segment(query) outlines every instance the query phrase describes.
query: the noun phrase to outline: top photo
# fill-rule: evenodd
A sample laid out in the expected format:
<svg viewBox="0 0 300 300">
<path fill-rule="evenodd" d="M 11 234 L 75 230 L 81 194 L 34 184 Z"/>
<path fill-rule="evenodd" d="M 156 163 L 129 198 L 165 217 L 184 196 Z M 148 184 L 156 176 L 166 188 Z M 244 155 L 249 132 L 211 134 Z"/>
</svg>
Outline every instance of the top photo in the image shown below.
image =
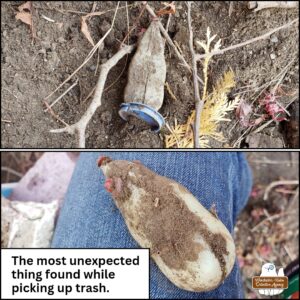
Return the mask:
<svg viewBox="0 0 300 300">
<path fill-rule="evenodd" d="M 234 148 L 239 149 L 299 149 L 299 1 L 91 1 L 1 1 L 1 149 L 152 149 Z"/>
</svg>

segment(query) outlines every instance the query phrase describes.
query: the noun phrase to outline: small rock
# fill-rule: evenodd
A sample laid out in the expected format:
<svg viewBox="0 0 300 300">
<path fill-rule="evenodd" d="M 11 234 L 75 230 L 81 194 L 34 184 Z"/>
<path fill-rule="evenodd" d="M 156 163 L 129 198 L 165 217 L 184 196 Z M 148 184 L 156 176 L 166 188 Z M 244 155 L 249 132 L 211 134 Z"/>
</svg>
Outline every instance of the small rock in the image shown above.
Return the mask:
<svg viewBox="0 0 300 300">
<path fill-rule="evenodd" d="M 41 43 L 42 47 L 46 49 L 46 50 L 51 49 L 51 45 L 49 41 L 45 40 L 47 41 L 42 41 Z"/>
<path fill-rule="evenodd" d="M 62 36 L 58 38 L 58 42 L 61 43 L 67 42 L 66 41 L 64 38 L 64 36 L 63 38 Z"/>
<path fill-rule="evenodd" d="M 278 39 L 276 35 L 271 35 L 270 41 L 273 43 L 277 43 L 278 41 Z"/>
<path fill-rule="evenodd" d="M 127 127 L 129 131 L 132 131 L 135 127 L 135 125 L 133 124 L 129 124 Z"/>
<path fill-rule="evenodd" d="M 87 68 L 91 71 L 95 71 L 96 70 L 96 66 L 94 65 L 90 66 Z"/>
<path fill-rule="evenodd" d="M 276 57 L 277 56 L 273 53 L 272 54 L 271 52 L 270 57 L 273 61 Z"/>
<path fill-rule="evenodd" d="M 6 37 L 7 35 L 7 30 L 4 30 L 3 33 L 3 37 Z"/>
<path fill-rule="evenodd" d="M 47 57 L 48 61 L 48 69 L 51 71 L 55 70 L 58 67 L 60 63 L 60 59 L 57 53 L 55 52 L 50 52 Z"/>
</svg>

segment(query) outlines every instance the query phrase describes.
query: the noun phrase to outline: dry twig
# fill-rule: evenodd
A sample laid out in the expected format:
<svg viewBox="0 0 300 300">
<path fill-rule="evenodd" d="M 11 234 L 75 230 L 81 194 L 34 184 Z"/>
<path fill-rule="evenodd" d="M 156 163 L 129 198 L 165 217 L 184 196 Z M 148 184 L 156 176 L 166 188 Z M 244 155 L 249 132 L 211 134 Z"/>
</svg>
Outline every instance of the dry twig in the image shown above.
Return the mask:
<svg viewBox="0 0 300 300">
<path fill-rule="evenodd" d="M 53 110 L 45 100 L 44 102 L 45 106 L 47 107 L 47 111 L 49 111 L 49 112 L 54 118 L 60 122 L 65 126 L 69 126 L 66 122 L 61 119 Z"/>
<path fill-rule="evenodd" d="M 76 86 L 78 82 L 78 78 L 68 89 L 67 87 L 67 90 L 61 94 L 58 98 L 51 103 L 51 105 L 47 105 L 47 108 L 43 111 L 46 112 L 50 109 L 48 108 L 51 108 L 65 95 L 75 86 Z"/>
<path fill-rule="evenodd" d="M 23 178 L 23 174 L 14 170 L 11 168 L 4 166 L 2 166 L 1 169 L 1 171 L 7 172 L 12 174 L 16 176 L 21 178 L 22 176 Z"/>
<path fill-rule="evenodd" d="M 112 67 L 116 65 L 117 63 L 123 56 L 132 52 L 135 46 L 136 45 L 125 45 L 112 57 L 105 63 L 100 66 L 100 73 L 98 81 L 96 87 L 94 96 L 88 108 L 84 114 L 79 121 L 72 125 L 61 129 L 51 130 L 52 133 L 59 133 L 66 132 L 70 134 L 78 134 L 79 139 L 78 144 L 80 148 L 85 148 L 85 134 L 86 128 L 90 120 L 97 109 L 101 104 L 101 99 L 105 83 L 108 73 Z"/>
<path fill-rule="evenodd" d="M 112 25 L 104 35 L 91 50 L 88 55 L 84 61 L 68 78 L 61 84 L 51 93 L 43 100 L 46 100 L 48 99 L 57 91 L 67 82 L 86 64 L 92 57 L 93 55 L 101 45 L 105 39 L 112 29 L 114 24 L 116 15 L 118 10 L 119 5 L 119 1 L 118 3 L 115 12 L 112 22 Z"/>
<path fill-rule="evenodd" d="M 278 31 L 289 27 L 298 22 L 299 18 L 297 18 L 292 21 L 274 29 L 262 35 L 248 40 L 238 44 L 230 46 L 226 48 L 221 49 L 216 51 L 213 51 L 208 54 L 197 54 L 196 56 L 197 60 L 203 58 L 208 55 L 218 55 L 222 54 L 227 51 L 232 50 L 237 48 L 242 47 L 260 40 L 268 38 L 269 36 Z"/>
<path fill-rule="evenodd" d="M 120 47 L 122 46 L 126 39 L 128 39 L 129 42 L 129 38 L 130 34 L 137 25 L 139 21 L 145 10 L 146 6 L 144 5 L 139 15 L 135 21 L 135 22 L 130 30 L 129 29 L 123 40 L 121 43 Z"/>
<path fill-rule="evenodd" d="M 298 185 L 299 183 L 299 181 L 297 180 L 282 180 L 278 181 L 275 181 L 269 184 L 265 190 L 263 200 L 267 200 L 268 198 L 268 196 L 272 188 L 276 187 L 274 186 L 283 185 Z"/>
<path fill-rule="evenodd" d="M 254 9 L 255 12 L 263 9 L 270 8 L 297 8 L 299 5 L 298 1 L 249 1 L 248 4 L 248 8 L 250 9 Z"/>
<path fill-rule="evenodd" d="M 189 0 L 187 3 L 188 13 L 187 17 L 188 17 L 189 39 L 189 46 L 192 58 L 193 83 L 194 85 L 194 92 L 196 112 L 194 124 L 194 148 L 199 148 L 199 134 L 200 123 L 201 113 L 203 106 L 203 100 L 200 99 L 199 86 L 198 87 L 197 72 L 197 63 L 196 56 L 193 45 L 193 31 L 191 23 L 191 3 Z"/>
<path fill-rule="evenodd" d="M 275 214 L 271 216 L 268 217 L 260 222 L 251 229 L 251 232 L 253 232 L 257 230 L 257 228 L 264 224 L 265 222 L 274 220 L 275 219 L 281 217 L 285 215 L 289 215 L 296 214 L 296 212 L 280 212 L 282 213 Z"/>
<path fill-rule="evenodd" d="M 180 53 L 169 36 L 168 32 L 166 30 L 151 7 L 148 5 L 146 1 L 143 1 L 143 4 L 145 4 L 147 10 L 152 17 L 157 18 L 157 21 L 159 25 L 161 33 L 165 38 L 171 47 L 172 47 L 176 54 L 179 59 L 180 60 L 181 60 L 183 64 L 188 70 L 188 71 L 192 73 L 192 69 L 185 59 Z M 203 84 L 203 82 L 201 78 L 199 77 L 197 77 L 198 81 L 202 84 Z"/>
</svg>

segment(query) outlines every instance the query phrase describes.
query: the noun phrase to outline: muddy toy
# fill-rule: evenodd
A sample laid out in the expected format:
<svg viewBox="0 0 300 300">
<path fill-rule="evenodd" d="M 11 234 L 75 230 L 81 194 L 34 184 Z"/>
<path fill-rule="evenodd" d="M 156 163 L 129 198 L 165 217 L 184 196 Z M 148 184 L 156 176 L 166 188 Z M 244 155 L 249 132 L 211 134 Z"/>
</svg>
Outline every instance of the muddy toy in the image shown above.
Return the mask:
<svg viewBox="0 0 300 300">
<path fill-rule="evenodd" d="M 207 210 L 185 187 L 171 179 L 161 176 L 150 170 L 138 161 L 112 160 L 107 157 L 101 157 L 98 161 L 98 165 L 102 170 L 106 178 L 104 186 L 111 195 L 116 205 L 120 211 L 133 238 L 144 248 L 150 248 L 151 256 L 165 276 L 178 287 L 190 291 L 200 292 L 212 290 L 219 286 L 230 273 L 235 261 L 235 249 L 234 242 L 228 230 L 215 214 Z"/>
<path fill-rule="evenodd" d="M 127 120 L 129 116 L 133 115 L 139 119 L 144 121 L 150 125 L 153 131 L 158 132 L 164 124 L 164 119 L 158 111 L 162 106 L 164 94 L 164 86 L 166 75 L 166 66 L 164 54 L 164 42 L 160 33 L 159 27 L 157 21 L 153 21 L 140 39 L 137 50 L 130 64 L 128 75 L 128 82 L 124 94 L 124 102 L 121 106 L 119 113 L 123 120 Z"/>
</svg>

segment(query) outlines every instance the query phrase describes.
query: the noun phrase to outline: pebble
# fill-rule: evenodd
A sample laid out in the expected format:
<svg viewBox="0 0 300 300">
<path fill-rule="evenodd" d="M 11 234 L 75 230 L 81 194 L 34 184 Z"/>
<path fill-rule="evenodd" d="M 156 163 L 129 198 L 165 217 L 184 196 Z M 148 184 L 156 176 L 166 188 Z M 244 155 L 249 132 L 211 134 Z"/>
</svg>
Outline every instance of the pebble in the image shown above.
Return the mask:
<svg viewBox="0 0 300 300">
<path fill-rule="evenodd" d="M 58 38 L 58 42 L 61 43 L 67 42 L 66 41 L 64 38 L 64 36 L 63 38 L 62 36 Z"/>
<path fill-rule="evenodd" d="M 278 41 L 278 39 L 276 35 L 271 35 L 270 41 L 273 43 L 277 43 Z"/>
<path fill-rule="evenodd" d="M 96 70 L 96 66 L 95 65 L 91 65 L 89 68 L 90 71 L 95 71 Z"/>
<path fill-rule="evenodd" d="M 132 124 L 129 124 L 131 125 L 127 125 L 129 126 L 127 127 L 129 131 L 131 131 L 136 127 Z"/>
<path fill-rule="evenodd" d="M 270 57 L 273 61 L 276 57 L 277 56 L 273 53 L 272 54 L 271 52 Z"/>
</svg>

